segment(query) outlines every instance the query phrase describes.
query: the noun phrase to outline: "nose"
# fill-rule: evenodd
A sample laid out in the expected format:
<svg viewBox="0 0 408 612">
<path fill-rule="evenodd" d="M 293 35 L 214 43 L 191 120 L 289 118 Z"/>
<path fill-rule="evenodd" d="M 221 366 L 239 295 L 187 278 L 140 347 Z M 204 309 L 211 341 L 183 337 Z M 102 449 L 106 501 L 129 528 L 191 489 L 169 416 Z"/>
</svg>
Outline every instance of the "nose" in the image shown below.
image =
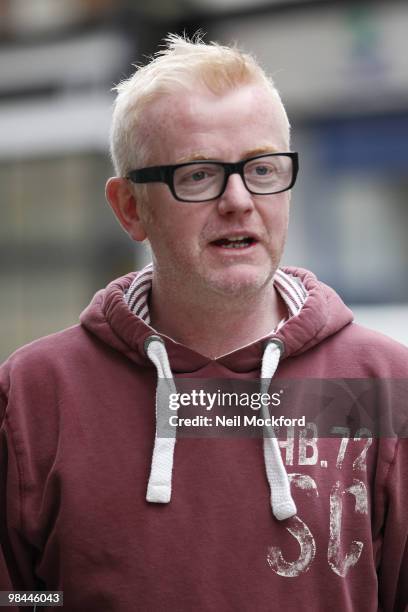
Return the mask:
<svg viewBox="0 0 408 612">
<path fill-rule="evenodd" d="M 254 203 L 251 194 L 246 188 L 241 177 L 237 174 L 234 173 L 229 176 L 225 190 L 218 200 L 218 210 L 220 214 L 226 214 L 239 213 L 241 214 L 249 212 L 254 209 Z"/>
</svg>

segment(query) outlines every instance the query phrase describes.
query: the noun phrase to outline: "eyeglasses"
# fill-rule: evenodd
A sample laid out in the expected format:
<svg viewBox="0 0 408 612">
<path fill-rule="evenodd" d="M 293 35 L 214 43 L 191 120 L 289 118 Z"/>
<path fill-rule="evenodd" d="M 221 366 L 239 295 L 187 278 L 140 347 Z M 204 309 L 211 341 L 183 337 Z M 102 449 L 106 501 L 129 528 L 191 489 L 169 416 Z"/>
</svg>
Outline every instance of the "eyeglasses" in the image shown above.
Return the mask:
<svg viewBox="0 0 408 612">
<path fill-rule="evenodd" d="M 247 190 L 254 195 L 268 195 L 282 192 L 291 189 L 295 183 L 298 171 L 298 153 L 294 152 L 278 153 L 263 154 L 233 163 L 229 163 L 217 161 L 195 161 L 174 165 L 153 166 L 130 171 L 125 177 L 135 183 L 163 182 L 167 184 L 174 198 L 183 202 L 203 202 L 219 198 L 224 192 L 230 175 L 236 173 L 240 175 Z"/>
</svg>

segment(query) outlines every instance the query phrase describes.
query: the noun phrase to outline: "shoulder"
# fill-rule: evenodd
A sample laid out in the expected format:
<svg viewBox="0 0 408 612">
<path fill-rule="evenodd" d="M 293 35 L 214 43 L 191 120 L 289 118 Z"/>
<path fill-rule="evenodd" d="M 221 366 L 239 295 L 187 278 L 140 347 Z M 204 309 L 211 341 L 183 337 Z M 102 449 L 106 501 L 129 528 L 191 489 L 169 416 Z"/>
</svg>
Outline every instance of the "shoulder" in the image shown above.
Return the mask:
<svg viewBox="0 0 408 612">
<path fill-rule="evenodd" d="M 395 355 L 408 357 L 408 347 L 400 343 L 386 335 L 356 323 L 354 321 L 343 329 L 343 341 L 348 342 L 357 347 L 359 347 L 365 350 L 374 351 L 382 350 L 389 356 Z"/>
<path fill-rule="evenodd" d="M 77 324 L 62 330 L 42 337 L 22 346 L 12 353 L 5 363 L 18 363 L 21 361 L 36 359 L 40 356 L 45 357 L 49 355 L 54 357 L 66 349 L 74 348 L 78 341 L 83 342 L 84 338 L 84 331 L 81 325 Z"/>
<path fill-rule="evenodd" d="M 7 395 L 12 381 L 23 381 L 29 385 L 31 381 L 39 381 L 51 378 L 58 371 L 63 371 L 69 375 L 71 369 L 78 367 L 89 352 L 90 348 L 95 341 L 91 338 L 89 333 L 80 325 L 75 325 L 64 330 L 38 339 L 16 350 L 0 367 L 0 392 Z"/>
<path fill-rule="evenodd" d="M 358 370 L 357 365 L 363 367 L 365 375 L 385 377 L 403 377 L 408 378 L 408 347 L 383 334 L 353 322 L 346 326 L 341 330 L 327 339 L 326 343 L 340 358 L 342 362 L 348 362 L 349 366 L 353 366 Z"/>
</svg>

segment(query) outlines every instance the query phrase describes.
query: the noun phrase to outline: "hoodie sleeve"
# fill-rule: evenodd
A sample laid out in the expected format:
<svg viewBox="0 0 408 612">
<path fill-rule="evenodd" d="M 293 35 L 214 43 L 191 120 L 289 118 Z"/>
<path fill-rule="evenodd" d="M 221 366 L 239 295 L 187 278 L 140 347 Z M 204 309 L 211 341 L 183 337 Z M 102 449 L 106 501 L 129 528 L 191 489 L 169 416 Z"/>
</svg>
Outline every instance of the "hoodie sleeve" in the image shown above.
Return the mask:
<svg viewBox="0 0 408 612">
<path fill-rule="evenodd" d="M 0 391 L 0 590 L 11 590 L 12 584 L 6 559 L 7 549 L 7 522 L 6 518 L 7 510 L 7 501 L 6 503 L 7 487 L 6 476 L 8 463 L 6 438 L 4 424 L 5 426 L 6 400 L 4 394 Z"/>
<path fill-rule="evenodd" d="M 378 572 L 379 586 L 379 597 L 380 609 L 384 612 L 406 612 L 408 608 L 408 438 L 398 439 L 393 461 L 390 467 L 385 487 L 385 493 L 387 500 L 385 507 L 385 517 L 383 531 L 383 539 L 380 564 Z"/>
<path fill-rule="evenodd" d="M 36 590 L 33 568 L 33 552 L 30 546 L 24 541 L 21 528 L 21 499 L 22 485 L 18 463 L 13 442 L 13 438 L 7 422 L 7 397 L 0 385 L 0 590 Z M 5 372 L 0 370 L 0 376 Z"/>
</svg>

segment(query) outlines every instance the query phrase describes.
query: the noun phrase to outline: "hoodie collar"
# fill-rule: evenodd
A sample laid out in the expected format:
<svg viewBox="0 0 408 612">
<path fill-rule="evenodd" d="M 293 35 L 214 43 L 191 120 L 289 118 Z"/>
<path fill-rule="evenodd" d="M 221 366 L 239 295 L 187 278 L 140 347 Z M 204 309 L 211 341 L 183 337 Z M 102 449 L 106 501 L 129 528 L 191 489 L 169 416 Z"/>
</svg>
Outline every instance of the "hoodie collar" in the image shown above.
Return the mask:
<svg viewBox="0 0 408 612">
<path fill-rule="evenodd" d="M 192 373 L 215 361 L 233 372 L 249 372 L 259 368 L 266 339 L 274 336 L 284 344 L 284 358 L 302 353 L 336 332 L 352 321 L 352 313 L 333 290 L 317 280 L 314 274 L 304 269 L 282 268 L 283 274 L 291 276 L 297 284 L 307 295 L 297 313 L 289 317 L 281 327 L 267 336 L 217 359 L 213 360 L 165 336 L 162 336 L 174 372 Z M 131 311 L 124 298 L 138 274 L 131 273 L 112 282 L 103 290 L 99 291 L 81 315 L 80 320 L 82 326 L 103 342 L 122 353 L 136 363 L 146 366 L 150 363 L 146 356 L 144 348 L 145 340 L 155 332 L 145 320 Z"/>
<path fill-rule="evenodd" d="M 149 298 L 152 286 L 153 274 L 153 264 L 148 264 L 141 272 L 137 273 L 129 288 L 124 295 L 124 299 L 129 308 L 133 313 L 144 321 L 147 325 L 151 324 L 149 308 Z M 273 282 L 276 289 L 286 305 L 288 312 L 288 318 L 299 314 L 307 298 L 307 292 L 300 280 L 288 273 L 285 273 L 282 269 L 278 269 L 275 274 Z M 287 320 L 286 318 L 280 322 L 278 328 Z M 272 334 L 278 330 L 272 330 Z"/>
</svg>

